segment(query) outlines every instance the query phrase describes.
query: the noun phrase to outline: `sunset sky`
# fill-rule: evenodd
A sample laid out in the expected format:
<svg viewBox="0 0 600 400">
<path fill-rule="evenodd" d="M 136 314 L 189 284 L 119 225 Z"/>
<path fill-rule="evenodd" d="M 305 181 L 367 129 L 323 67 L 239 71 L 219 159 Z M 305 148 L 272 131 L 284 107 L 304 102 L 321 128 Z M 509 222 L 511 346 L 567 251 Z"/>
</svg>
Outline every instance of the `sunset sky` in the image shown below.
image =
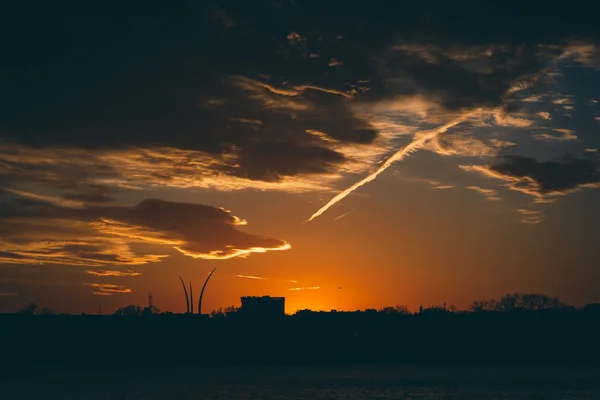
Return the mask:
<svg viewBox="0 0 600 400">
<path fill-rule="evenodd" d="M 475 4 L 427 1 L 408 7 L 399 2 L 279 1 L 232 1 L 111 2 L 14 2 L 0 11 L 1 60 L 0 87 L 0 312 L 14 311 L 31 302 L 65 312 L 111 312 L 126 304 L 146 305 L 149 291 L 160 310 L 182 312 L 186 305 L 179 278 L 193 282 L 196 300 L 203 282 L 213 268 L 218 269 L 206 289 L 203 312 L 238 304 L 243 295 L 285 296 L 288 314 L 300 309 L 361 309 L 403 304 L 412 309 L 445 302 L 464 309 L 472 301 L 519 291 L 550 294 L 576 305 L 600 301 L 600 54 L 597 14 L 580 9 Z"/>
</svg>

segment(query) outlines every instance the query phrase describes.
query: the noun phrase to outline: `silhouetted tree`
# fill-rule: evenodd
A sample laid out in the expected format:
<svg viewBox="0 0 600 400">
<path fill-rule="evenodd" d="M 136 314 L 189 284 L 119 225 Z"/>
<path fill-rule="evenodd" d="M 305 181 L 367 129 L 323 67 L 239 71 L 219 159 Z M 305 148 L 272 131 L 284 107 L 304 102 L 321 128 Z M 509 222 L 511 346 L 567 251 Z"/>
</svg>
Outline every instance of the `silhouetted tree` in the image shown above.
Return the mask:
<svg viewBox="0 0 600 400">
<path fill-rule="evenodd" d="M 541 294 L 527 294 L 515 293 L 513 294 L 507 294 L 498 301 L 494 300 L 484 301 L 475 301 L 469 306 L 469 310 L 474 312 L 487 311 L 509 312 L 515 310 L 535 311 L 548 310 L 565 310 L 573 307 L 563 302 L 557 297 L 551 297 Z"/>
<path fill-rule="evenodd" d="M 142 314 L 142 309 L 140 306 L 134 305 L 127 305 L 127 306 L 117 309 L 114 315 L 125 316 L 138 316 Z"/>
<path fill-rule="evenodd" d="M 548 310 L 552 310 L 565 309 L 570 307 L 570 306 L 560 301 L 558 297 L 554 297 L 552 298 L 546 295 L 534 294 L 526 294 L 521 296 L 522 301 L 521 302 L 523 309 L 530 311 Z"/>
<path fill-rule="evenodd" d="M 32 315 L 36 314 L 37 311 L 39 307 L 37 304 L 33 303 L 30 303 L 28 304 L 18 311 L 19 314 L 25 314 Z"/>
<path fill-rule="evenodd" d="M 44 307 L 39 313 L 39 315 L 55 315 L 57 314 L 56 311 L 47 307 Z"/>
<path fill-rule="evenodd" d="M 384 307 L 380 309 L 379 310 L 380 313 L 388 314 L 401 315 L 409 315 L 410 313 L 407 306 L 401 305 L 397 305 L 393 307 L 392 306 Z"/>
<path fill-rule="evenodd" d="M 445 304 L 441 305 L 433 305 L 424 309 L 420 310 L 419 314 L 420 313 L 429 313 L 427 314 L 434 313 L 448 313 L 448 309 L 446 308 Z"/>
<path fill-rule="evenodd" d="M 142 310 L 141 315 L 144 316 L 148 316 L 158 314 L 160 314 L 161 311 L 156 306 L 152 305 L 153 306 L 146 307 Z"/>
<path fill-rule="evenodd" d="M 235 306 L 230 306 L 223 308 L 221 307 L 217 309 L 210 312 L 210 316 L 218 318 L 222 317 L 226 317 L 228 313 L 233 313 L 238 311 L 238 308 Z"/>
<path fill-rule="evenodd" d="M 499 311 L 507 312 L 520 308 L 522 303 L 522 299 L 520 294 L 507 294 L 499 300 Z"/>
<path fill-rule="evenodd" d="M 225 316 L 225 312 L 223 308 L 221 306 L 220 308 L 213 310 L 210 312 L 210 316 L 214 318 L 215 317 L 223 317 Z"/>
<path fill-rule="evenodd" d="M 498 303 L 496 300 L 492 299 L 493 300 L 479 300 L 473 301 L 469 307 L 468 308 L 469 311 L 477 312 L 488 311 L 497 311 L 498 309 Z"/>
</svg>

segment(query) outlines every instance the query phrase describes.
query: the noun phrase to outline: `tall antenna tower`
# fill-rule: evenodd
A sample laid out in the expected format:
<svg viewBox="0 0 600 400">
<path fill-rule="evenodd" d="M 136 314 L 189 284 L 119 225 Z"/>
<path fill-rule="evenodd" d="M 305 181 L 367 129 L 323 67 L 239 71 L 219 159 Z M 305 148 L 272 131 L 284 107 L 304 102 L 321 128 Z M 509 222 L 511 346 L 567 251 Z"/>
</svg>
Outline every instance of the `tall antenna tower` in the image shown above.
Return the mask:
<svg viewBox="0 0 600 400">
<path fill-rule="evenodd" d="M 148 305 L 149 309 L 152 309 L 153 307 L 153 297 L 151 293 L 149 293 L 148 298 Z"/>
</svg>

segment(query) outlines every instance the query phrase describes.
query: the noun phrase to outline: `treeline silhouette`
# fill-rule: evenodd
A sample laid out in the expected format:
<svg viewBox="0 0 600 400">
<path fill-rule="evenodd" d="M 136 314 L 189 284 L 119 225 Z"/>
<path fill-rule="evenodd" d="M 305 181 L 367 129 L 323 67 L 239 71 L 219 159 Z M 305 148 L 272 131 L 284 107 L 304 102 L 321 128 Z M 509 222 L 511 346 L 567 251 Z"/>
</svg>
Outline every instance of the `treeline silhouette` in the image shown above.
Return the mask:
<svg viewBox="0 0 600 400">
<path fill-rule="evenodd" d="M 101 364 L 106 363 L 183 363 L 206 364 L 282 363 L 286 364 L 309 363 L 365 363 L 524 364 L 600 364 L 600 303 L 577 308 L 544 294 L 507 294 L 499 300 L 474 301 L 466 311 L 445 304 L 423 307 L 413 313 L 403 306 L 357 311 L 319 311 L 303 310 L 281 318 L 246 318 L 235 306 L 213 311 L 210 316 L 161 312 L 156 307 L 125 306 L 112 315 L 65 315 L 29 304 L 17 313 L 0 315 L 0 339 L 9 345 L 3 355 L 6 362 L 68 362 Z"/>
<path fill-rule="evenodd" d="M 454 306 L 445 304 L 425 307 L 420 306 L 419 311 L 413 314 L 434 313 L 461 313 L 527 311 L 566 311 L 573 312 L 579 310 L 575 307 L 562 301 L 557 297 L 552 297 L 542 294 L 527 294 L 515 293 L 506 295 L 500 299 L 480 300 L 473 301 L 466 310 L 460 310 Z M 332 310 L 328 311 L 299 310 L 293 315 L 304 315 L 308 313 L 333 313 L 337 312 L 346 313 L 376 313 L 388 315 L 412 315 L 407 306 L 403 305 L 398 305 L 372 309 L 349 311 Z M 144 316 L 161 314 L 161 310 L 153 305 L 146 307 L 131 304 L 117 309 L 112 315 L 117 316 Z M 36 303 L 30 303 L 18 310 L 16 314 L 39 315 L 58 315 L 57 311 L 46 307 L 40 308 Z M 211 311 L 209 315 L 214 318 L 231 316 L 239 311 L 239 307 L 232 305 Z M 589 311 L 600 307 L 600 303 L 592 303 L 581 308 L 582 311 Z M 162 314 L 173 315 L 170 311 Z"/>
</svg>

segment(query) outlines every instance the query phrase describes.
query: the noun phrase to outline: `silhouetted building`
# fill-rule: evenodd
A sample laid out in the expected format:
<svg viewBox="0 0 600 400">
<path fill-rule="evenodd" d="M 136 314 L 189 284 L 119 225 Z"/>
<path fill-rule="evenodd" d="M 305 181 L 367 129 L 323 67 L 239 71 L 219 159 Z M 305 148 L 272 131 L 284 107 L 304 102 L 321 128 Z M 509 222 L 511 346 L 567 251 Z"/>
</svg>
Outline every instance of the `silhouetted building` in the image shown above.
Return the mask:
<svg viewBox="0 0 600 400">
<path fill-rule="evenodd" d="M 238 315 L 247 318 L 258 318 L 262 319 L 267 318 L 281 318 L 285 316 L 285 297 L 276 297 L 264 296 L 260 297 L 256 296 L 246 296 L 241 298 L 241 308 L 237 311 Z"/>
</svg>

